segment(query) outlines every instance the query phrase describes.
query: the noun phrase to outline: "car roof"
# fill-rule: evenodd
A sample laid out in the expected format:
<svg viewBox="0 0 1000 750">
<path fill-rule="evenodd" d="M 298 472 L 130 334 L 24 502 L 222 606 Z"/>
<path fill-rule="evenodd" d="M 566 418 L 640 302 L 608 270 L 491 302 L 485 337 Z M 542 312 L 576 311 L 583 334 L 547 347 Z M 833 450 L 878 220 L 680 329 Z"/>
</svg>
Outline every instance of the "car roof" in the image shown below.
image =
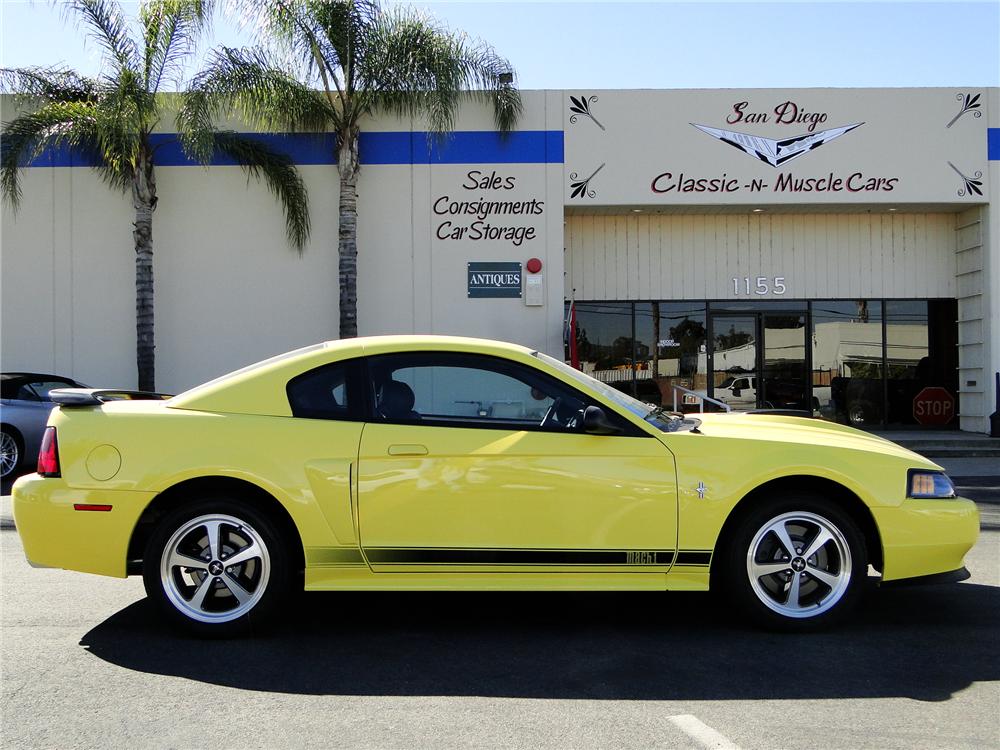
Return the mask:
<svg viewBox="0 0 1000 750">
<path fill-rule="evenodd" d="M 28 372 L 5 372 L 0 374 L 0 379 L 5 380 L 15 379 L 34 380 L 59 380 L 71 382 L 76 382 L 73 378 L 67 376 L 51 374 Z"/>
<path fill-rule="evenodd" d="M 167 407 L 222 412 L 235 412 L 291 416 L 284 384 L 294 376 L 331 362 L 358 357 L 396 352 L 447 351 L 494 354 L 519 359 L 531 356 L 533 350 L 521 345 L 479 338 L 437 335 L 408 334 L 361 337 L 322 342 L 281 354 L 227 374 L 177 395 L 165 403 Z"/>
</svg>

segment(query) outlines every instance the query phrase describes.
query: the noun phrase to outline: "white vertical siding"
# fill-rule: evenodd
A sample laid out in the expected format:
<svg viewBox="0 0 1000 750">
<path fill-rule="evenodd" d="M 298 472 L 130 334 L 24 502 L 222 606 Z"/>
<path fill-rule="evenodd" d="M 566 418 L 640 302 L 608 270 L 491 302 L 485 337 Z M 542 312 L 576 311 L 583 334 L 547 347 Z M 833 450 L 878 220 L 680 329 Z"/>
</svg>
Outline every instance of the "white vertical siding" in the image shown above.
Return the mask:
<svg viewBox="0 0 1000 750">
<path fill-rule="evenodd" d="M 787 288 L 784 298 L 948 298 L 957 296 L 955 214 L 852 214 L 718 215 L 659 215 L 643 214 L 566 216 L 567 298 L 574 289 L 576 299 L 727 299 L 746 297 L 742 278 L 766 278 L 783 277 Z M 779 299 L 773 292 L 763 295 L 750 294 L 753 299 Z M 740 278 L 740 292 L 734 296 L 732 277 Z M 976 263 L 972 258 L 959 262 Z"/>
<path fill-rule="evenodd" d="M 960 429 L 981 432 L 986 431 L 987 395 L 991 386 L 985 366 L 984 347 L 986 322 L 983 318 L 984 275 L 983 270 L 983 210 L 977 207 L 958 214 L 956 226 L 956 269 L 958 308 L 958 329 Z"/>
</svg>

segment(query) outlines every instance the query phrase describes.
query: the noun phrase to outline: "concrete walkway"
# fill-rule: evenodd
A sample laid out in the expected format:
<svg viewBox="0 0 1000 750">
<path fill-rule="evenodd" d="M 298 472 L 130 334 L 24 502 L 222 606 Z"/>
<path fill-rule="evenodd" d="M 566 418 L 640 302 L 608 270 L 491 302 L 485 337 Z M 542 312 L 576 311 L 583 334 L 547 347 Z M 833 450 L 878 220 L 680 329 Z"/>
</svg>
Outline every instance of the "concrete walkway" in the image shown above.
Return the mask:
<svg viewBox="0 0 1000 750">
<path fill-rule="evenodd" d="M 1000 438 L 990 438 L 988 434 L 951 430 L 911 429 L 901 429 L 899 430 L 866 430 L 872 434 L 896 442 L 905 443 L 909 441 L 933 441 L 952 442 L 994 440 L 1000 446 Z"/>
</svg>

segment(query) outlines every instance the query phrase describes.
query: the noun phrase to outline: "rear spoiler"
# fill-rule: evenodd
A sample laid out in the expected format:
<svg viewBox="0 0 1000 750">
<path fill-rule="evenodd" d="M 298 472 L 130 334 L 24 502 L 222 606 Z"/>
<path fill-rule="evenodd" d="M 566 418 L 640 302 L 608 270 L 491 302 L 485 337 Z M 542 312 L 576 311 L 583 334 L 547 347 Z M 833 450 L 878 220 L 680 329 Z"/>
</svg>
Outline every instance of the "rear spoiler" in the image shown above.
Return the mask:
<svg viewBox="0 0 1000 750">
<path fill-rule="evenodd" d="M 48 395 L 54 403 L 64 406 L 95 406 L 109 401 L 130 400 L 165 400 L 173 397 L 169 394 L 115 389 L 60 388 L 51 390 Z"/>
</svg>

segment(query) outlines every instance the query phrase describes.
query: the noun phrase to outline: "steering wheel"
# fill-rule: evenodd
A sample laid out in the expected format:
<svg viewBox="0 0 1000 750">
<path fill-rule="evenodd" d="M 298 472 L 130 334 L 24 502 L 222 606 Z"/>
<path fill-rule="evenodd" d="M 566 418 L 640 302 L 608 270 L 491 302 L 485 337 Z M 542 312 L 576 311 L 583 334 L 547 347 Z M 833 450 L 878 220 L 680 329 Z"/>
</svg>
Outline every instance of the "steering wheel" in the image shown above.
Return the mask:
<svg viewBox="0 0 1000 750">
<path fill-rule="evenodd" d="M 539 426 L 543 428 L 552 426 L 558 424 L 557 413 L 558 409 L 562 402 L 562 397 L 556 397 L 546 412 Z"/>
</svg>

